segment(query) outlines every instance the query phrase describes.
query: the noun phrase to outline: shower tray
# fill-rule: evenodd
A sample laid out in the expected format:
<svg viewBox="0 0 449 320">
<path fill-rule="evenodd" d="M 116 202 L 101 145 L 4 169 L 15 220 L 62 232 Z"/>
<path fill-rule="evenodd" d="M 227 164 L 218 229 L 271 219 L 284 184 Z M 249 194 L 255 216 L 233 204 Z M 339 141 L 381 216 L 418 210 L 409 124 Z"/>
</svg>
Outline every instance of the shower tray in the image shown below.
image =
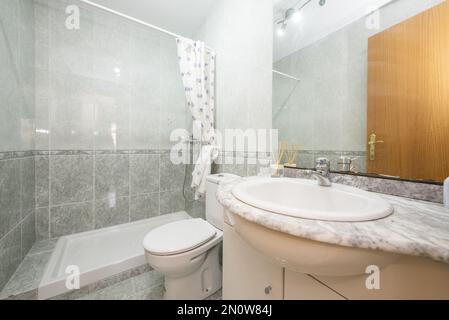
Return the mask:
<svg viewBox="0 0 449 320">
<path fill-rule="evenodd" d="M 142 242 L 145 235 L 154 228 L 175 221 L 192 218 L 186 212 L 182 211 L 140 221 L 93 231 L 60 237 L 45 269 L 44 274 L 38 289 L 38 299 L 42 300 L 52 298 L 78 289 L 129 270 L 146 264 Z M 79 278 L 79 287 L 76 285 Z"/>
</svg>

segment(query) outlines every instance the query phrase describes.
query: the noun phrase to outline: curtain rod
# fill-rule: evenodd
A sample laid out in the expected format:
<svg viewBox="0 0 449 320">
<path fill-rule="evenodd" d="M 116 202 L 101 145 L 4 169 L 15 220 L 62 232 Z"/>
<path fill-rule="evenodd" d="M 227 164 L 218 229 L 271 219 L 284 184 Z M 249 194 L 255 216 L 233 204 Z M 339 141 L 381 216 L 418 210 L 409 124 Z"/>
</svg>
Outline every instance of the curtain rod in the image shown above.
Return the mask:
<svg viewBox="0 0 449 320">
<path fill-rule="evenodd" d="M 129 20 L 148 27 L 156 30 L 176 38 L 186 38 L 182 36 L 151 24 L 147 23 L 143 21 L 127 15 L 109 8 L 88 0 L 78 0 L 81 1 L 81 2 L 94 7 Z M 297 81 L 300 81 L 300 79 L 291 76 L 273 69 L 273 73 L 275 73 L 286 77 Z M 209 50 L 215 51 L 215 50 L 207 46 L 205 47 Z"/>
<path fill-rule="evenodd" d="M 287 74 L 274 69 L 271 71 L 274 73 L 290 79 L 300 82 L 301 81 L 300 79 Z"/>
<path fill-rule="evenodd" d="M 156 26 L 138 19 L 122 13 L 118 11 L 109 8 L 88 0 L 78 0 L 81 1 L 81 2 L 97 8 L 110 13 L 121 17 L 134 22 L 140 24 L 171 36 L 175 38 L 178 38 L 185 39 L 186 37 L 177 34 L 162 28 Z M 206 47 L 208 50 L 215 51 L 214 49 L 207 46 Z"/>
</svg>

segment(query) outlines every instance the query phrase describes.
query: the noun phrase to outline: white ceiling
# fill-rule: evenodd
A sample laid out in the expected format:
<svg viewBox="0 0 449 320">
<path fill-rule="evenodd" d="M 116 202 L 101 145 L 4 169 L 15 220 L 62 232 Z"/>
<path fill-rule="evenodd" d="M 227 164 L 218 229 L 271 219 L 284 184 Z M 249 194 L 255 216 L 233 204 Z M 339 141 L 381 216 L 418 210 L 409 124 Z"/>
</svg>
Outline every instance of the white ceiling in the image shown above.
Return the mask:
<svg viewBox="0 0 449 320">
<path fill-rule="evenodd" d="M 356 21 L 375 9 L 380 7 L 392 1 L 393 0 L 327 0 L 325 7 L 318 6 L 319 0 L 314 0 L 304 8 L 301 21 L 295 23 L 290 20 L 284 37 L 278 37 L 276 32 L 274 32 L 274 61 L 277 61 L 321 39 L 351 23 Z M 296 5 L 296 8 L 307 0 L 274 0 L 274 17 L 275 21 L 282 17 L 286 9 Z M 279 28 L 276 24 L 274 28 Z"/>
<path fill-rule="evenodd" d="M 156 26 L 186 37 L 193 37 L 198 29 L 200 28 L 216 1 L 214 0 L 91 0 L 91 1 L 114 10 L 133 17 Z"/>
</svg>

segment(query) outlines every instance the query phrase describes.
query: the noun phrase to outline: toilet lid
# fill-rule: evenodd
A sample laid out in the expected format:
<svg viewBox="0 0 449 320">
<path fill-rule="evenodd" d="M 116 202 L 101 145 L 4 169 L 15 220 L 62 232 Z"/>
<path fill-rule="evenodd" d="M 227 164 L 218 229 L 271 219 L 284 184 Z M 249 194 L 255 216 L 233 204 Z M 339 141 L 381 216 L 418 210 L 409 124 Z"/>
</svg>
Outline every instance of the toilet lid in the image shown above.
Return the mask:
<svg viewBox="0 0 449 320">
<path fill-rule="evenodd" d="M 173 255 L 183 253 L 194 249 L 200 246 L 214 238 L 218 231 L 209 223 L 202 219 L 189 219 L 170 223 L 157 228 L 151 231 L 145 236 L 143 244 L 145 249 L 151 254 L 164 256 L 165 255 Z"/>
</svg>

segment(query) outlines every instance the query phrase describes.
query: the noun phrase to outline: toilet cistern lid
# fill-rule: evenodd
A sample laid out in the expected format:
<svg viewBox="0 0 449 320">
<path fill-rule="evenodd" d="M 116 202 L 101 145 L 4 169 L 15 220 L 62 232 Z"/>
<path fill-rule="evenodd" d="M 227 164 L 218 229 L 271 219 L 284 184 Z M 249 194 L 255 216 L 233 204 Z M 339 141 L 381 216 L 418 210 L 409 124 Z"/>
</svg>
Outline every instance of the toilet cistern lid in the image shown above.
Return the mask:
<svg viewBox="0 0 449 320">
<path fill-rule="evenodd" d="M 152 254 L 162 256 L 180 254 L 194 249 L 208 242 L 217 235 L 217 230 L 209 223 L 202 219 L 188 219 L 167 224 L 150 231 L 145 237 L 143 243 L 145 250 Z"/>
</svg>

